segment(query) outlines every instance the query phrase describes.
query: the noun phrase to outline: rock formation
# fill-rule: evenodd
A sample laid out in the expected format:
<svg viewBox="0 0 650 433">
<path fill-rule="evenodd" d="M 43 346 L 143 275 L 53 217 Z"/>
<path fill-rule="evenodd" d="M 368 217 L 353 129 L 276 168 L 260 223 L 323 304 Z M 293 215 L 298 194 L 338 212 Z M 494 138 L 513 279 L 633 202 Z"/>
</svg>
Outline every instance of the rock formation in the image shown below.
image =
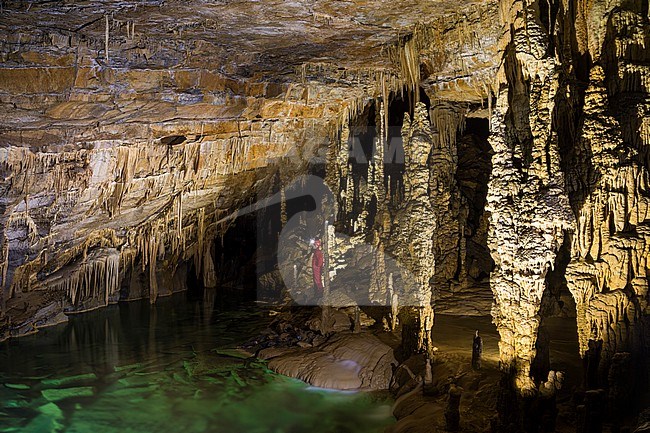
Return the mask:
<svg viewBox="0 0 650 433">
<path fill-rule="evenodd" d="M 599 374 L 604 380 L 611 358 L 618 352 L 631 352 L 637 362 L 647 358 L 648 302 L 647 263 L 648 223 L 648 161 L 647 157 L 649 110 L 647 77 L 650 70 L 644 62 L 648 57 L 647 41 L 650 28 L 647 17 L 647 5 L 631 2 L 618 7 L 594 8 L 577 11 L 585 16 L 591 31 L 589 38 L 581 40 L 580 52 L 590 54 L 592 64 L 584 74 L 588 84 L 582 95 L 584 101 L 574 149 L 569 164 L 580 163 L 577 169 L 571 172 L 569 191 L 576 216 L 576 228 L 571 247 L 571 260 L 567 269 L 567 282 L 577 304 L 580 351 L 586 352 L 590 340 L 604 341 Z M 587 18 L 599 13 L 606 17 L 598 26 Z"/>
<path fill-rule="evenodd" d="M 491 214 L 489 243 L 496 266 L 491 276 L 491 286 L 495 295 L 494 318 L 501 335 L 501 362 L 505 368 L 516 366 L 520 390 L 534 389 L 527 370 L 535 354 L 534 344 L 540 319 L 539 302 L 549 282 L 545 280 L 549 270 L 557 264 L 557 252 L 566 236 L 571 236 L 571 257 L 564 278 L 576 301 L 581 351 L 585 353 L 589 339 L 605 341 L 603 361 L 632 345 L 642 352 L 644 345 L 639 339 L 643 332 L 647 293 L 645 277 L 644 190 L 647 177 L 644 143 L 645 120 L 641 120 L 646 110 L 644 78 L 647 68 L 638 63 L 647 56 L 644 46 L 647 35 L 647 7 L 633 1 L 617 6 L 596 2 L 590 5 L 562 3 L 556 8 L 537 2 L 505 2 L 501 11 L 509 28 L 501 44 L 504 60 L 500 75 L 501 86 L 492 118 L 490 142 L 495 153 L 487 209 Z M 632 117 L 622 113 L 636 111 Z"/>
<path fill-rule="evenodd" d="M 492 160 L 493 170 L 488 193 L 487 209 L 490 213 L 490 232 L 488 242 L 496 265 L 489 279 L 495 300 L 492 313 L 501 337 L 499 344 L 502 369 L 516 368 L 517 373 L 517 387 L 524 391 L 532 391 L 535 387 L 530 378 L 530 366 L 535 354 L 534 345 L 539 323 L 539 311 L 547 273 L 555 261 L 556 252 L 562 243 L 564 230 L 572 228 L 573 221 L 561 171 L 557 135 L 552 129 L 553 98 L 557 89 L 557 75 L 555 61 L 548 49 L 548 33 L 540 23 L 539 4 L 516 1 L 502 6 L 507 9 L 508 23 L 512 23 L 503 50 L 503 84 L 499 89 L 496 106 L 492 115 L 490 142 L 495 153 Z"/>
<path fill-rule="evenodd" d="M 81 311 L 121 299 L 156 298 L 184 288 L 188 271 L 196 272 L 206 286 L 214 285 L 211 244 L 228 226 L 220 218 L 269 191 L 279 170 L 285 178 L 305 171 L 309 162 L 370 99 L 407 89 L 412 92 L 434 73 L 445 80 L 426 83 L 448 97 L 464 100 L 463 91 L 480 96 L 493 61 L 489 54 L 493 35 L 480 35 L 473 30 L 496 11 L 495 4 L 479 2 L 461 10 L 454 4 L 367 6 L 355 11 L 325 3 L 315 7 L 299 2 L 286 11 L 265 5 L 244 14 L 233 4 L 208 5 L 179 2 L 112 3 L 98 0 L 80 4 L 56 5 L 7 1 L 2 4 L 0 90 L 2 99 L 1 162 L 5 184 L 1 207 L 3 336 L 32 331 L 36 311 Z M 356 184 L 347 181 L 347 164 L 344 159 L 337 174 L 351 202 Z M 378 182 L 383 167 L 377 163 L 371 177 Z M 432 18 L 427 24 L 415 24 L 426 14 Z M 420 61 L 427 64 L 425 76 L 420 76 Z M 90 290 L 87 281 L 103 281 Z M 399 18 L 399 28 L 387 24 Z M 462 61 L 452 53 L 467 53 Z M 295 49 L 295 39 L 305 41 Z M 382 195 L 371 190 L 362 194 Z"/>
<path fill-rule="evenodd" d="M 433 236 L 437 225 L 429 194 L 429 169 L 427 164 L 433 143 L 433 132 L 423 103 L 417 103 L 412 123 L 406 114 L 402 130 L 405 159 L 404 187 L 405 192 L 403 205 L 398 208 L 392 230 L 394 241 L 392 249 L 406 272 L 402 272 L 398 284 L 402 289 L 400 304 L 404 306 L 399 317 L 402 324 L 402 343 L 407 353 L 424 350 L 428 351 L 432 350 L 431 335 L 434 317 L 432 301 L 431 279 L 435 272 L 435 259 L 433 245 Z"/>
</svg>

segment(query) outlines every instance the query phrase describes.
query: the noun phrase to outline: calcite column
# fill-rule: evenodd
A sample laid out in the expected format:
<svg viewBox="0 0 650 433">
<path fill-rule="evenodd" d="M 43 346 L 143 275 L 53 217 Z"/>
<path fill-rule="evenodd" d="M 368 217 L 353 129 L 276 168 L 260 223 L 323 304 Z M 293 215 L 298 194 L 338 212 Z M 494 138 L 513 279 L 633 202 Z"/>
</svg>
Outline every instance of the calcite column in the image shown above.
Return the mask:
<svg viewBox="0 0 650 433">
<path fill-rule="evenodd" d="M 396 241 L 392 248 L 401 266 L 401 277 L 404 294 L 398 302 L 406 307 L 401 309 L 400 320 L 403 326 L 403 347 L 406 352 L 431 351 L 431 329 L 433 325 L 433 317 L 431 280 L 435 272 L 435 264 L 433 248 L 433 237 L 436 227 L 435 216 L 429 196 L 429 181 L 430 177 L 428 161 L 433 141 L 433 134 L 425 105 L 419 102 L 415 108 L 414 118 L 412 124 L 407 113 L 405 117 L 402 133 L 405 155 L 405 195 L 403 203 L 397 212 L 393 231 Z"/>
<path fill-rule="evenodd" d="M 387 144 L 387 96 L 384 96 L 383 100 L 378 103 L 379 109 L 376 114 L 376 125 L 379 125 L 376 136 L 373 155 L 370 165 L 369 176 L 369 181 L 376 204 L 376 212 L 372 229 L 373 262 L 369 294 L 370 302 L 379 305 L 385 305 L 390 302 L 390 295 L 388 289 L 385 256 L 385 245 L 390 234 L 390 220 L 391 216 L 387 206 L 387 194 L 385 183 L 384 163 L 385 163 L 384 151 Z"/>
<path fill-rule="evenodd" d="M 496 266 L 489 280 L 494 297 L 492 317 L 500 335 L 499 349 L 501 369 L 515 373 L 515 385 L 522 394 L 534 393 L 535 385 L 530 376 L 530 367 L 535 354 L 535 344 L 540 320 L 539 313 L 542 295 L 546 287 L 545 276 L 554 263 L 556 253 L 563 241 L 564 231 L 572 227 L 573 219 L 560 166 L 557 138 L 550 125 L 557 82 L 554 58 L 549 53 L 546 33 L 539 20 L 539 8 L 536 2 L 516 1 L 505 5 L 510 39 L 505 47 L 502 79 L 491 121 L 491 135 L 489 140 L 494 152 L 492 160 L 493 169 L 488 191 L 486 210 L 490 212 L 490 228 L 487 242 Z"/>
</svg>

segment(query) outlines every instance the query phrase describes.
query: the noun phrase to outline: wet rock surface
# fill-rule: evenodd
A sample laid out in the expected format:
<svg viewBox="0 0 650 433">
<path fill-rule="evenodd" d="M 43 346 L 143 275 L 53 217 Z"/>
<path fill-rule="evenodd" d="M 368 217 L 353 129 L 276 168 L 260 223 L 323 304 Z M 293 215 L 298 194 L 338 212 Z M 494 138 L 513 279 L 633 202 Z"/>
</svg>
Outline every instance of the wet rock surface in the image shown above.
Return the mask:
<svg viewBox="0 0 650 433">
<path fill-rule="evenodd" d="M 281 374 L 298 378 L 315 386 L 334 389 L 349 390 L 363 389 L 370 390 L 384 390 L 388 388 L 392 372 L 391 364 L 396 363 L 393 353 L 393 348 L 371 334 L 363 333 L 358 334 L 346 333 L 339 333 L 314 347 L 289 350 L 268 349 L 260 351 L 259 356 L 264 359 L 268 359 L 269 368 Z"/>
<path fill-rule="evenodd" d="M 281 374 L 300 379 L 314 386 L 342 390 L 387 390 L 392 376 L 392 368 L 397 362 L 392 354 L 398 340 L 392 335 L 364 328 L 352 333 L 352 317 L 342 311 L 333 310 L 334 325 L 328 333 L 322 334 L 320 322 L 322 315 L 321 308 L 293 308 L 293 310 L 281 312 L 271 324 L 259 337 L 246 343 L 242 347 L 262 359 L 268 360 L 269 368 Z"/>
</svg>

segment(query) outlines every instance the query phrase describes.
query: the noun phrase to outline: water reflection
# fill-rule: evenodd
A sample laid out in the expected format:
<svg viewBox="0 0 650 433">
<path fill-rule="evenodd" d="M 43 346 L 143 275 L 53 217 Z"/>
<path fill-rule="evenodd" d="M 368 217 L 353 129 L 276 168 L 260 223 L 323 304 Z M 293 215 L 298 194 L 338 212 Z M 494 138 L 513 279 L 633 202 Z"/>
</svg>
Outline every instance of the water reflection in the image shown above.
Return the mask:
<svg viewBox="0 0 650 433">
<path fill-rule="evenodd" d="M 0 432 L 87 432 L 93 429 L 104 432 L 223 432 L 354 431 L 364 432 L 379 431 L 392 420 L 385 404 L 375 396 L 364 394 L 343 394 L 309 389 L 306 384 L 271 373 L 264 363 L 237 358 L 231 348 L 255 335 L 269 323 L 268 313 L 253 304 L 229 304 L 212 291 L 189 300 L 185 293 L 162 299 L 152 307 L 147 301 L 123 303 L 89 313 L 71 317 L 68 323 L 42 330 L 38 334 L 0 344 L 0 428 Z"/>
</svg>

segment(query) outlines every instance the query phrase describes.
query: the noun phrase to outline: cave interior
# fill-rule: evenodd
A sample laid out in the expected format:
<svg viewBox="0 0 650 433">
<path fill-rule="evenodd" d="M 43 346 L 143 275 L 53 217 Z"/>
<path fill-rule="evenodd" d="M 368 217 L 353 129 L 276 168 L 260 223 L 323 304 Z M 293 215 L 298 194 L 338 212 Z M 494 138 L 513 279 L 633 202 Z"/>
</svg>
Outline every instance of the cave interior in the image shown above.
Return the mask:
<svg viewBox="0 0 650 433">
<path fill-rule="evenodd" d="M 153 0 L 0 0 L 0 375 L 0 432 L 354 432 L 639 433 L 650 432 L 650 22 L 648 0 L 309 1 Z"/>
</svg>

